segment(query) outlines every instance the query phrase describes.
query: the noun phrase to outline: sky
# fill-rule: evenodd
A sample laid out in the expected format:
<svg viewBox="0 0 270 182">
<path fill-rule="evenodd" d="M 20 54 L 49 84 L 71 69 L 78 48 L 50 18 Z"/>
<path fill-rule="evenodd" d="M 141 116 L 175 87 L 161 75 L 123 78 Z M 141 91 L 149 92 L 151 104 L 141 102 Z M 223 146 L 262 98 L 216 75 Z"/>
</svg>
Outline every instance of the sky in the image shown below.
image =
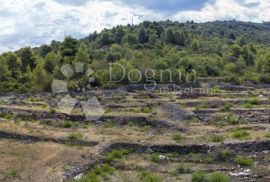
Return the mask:
<svg viewBox="0 0 270 182">
<path fill-rule="evenodd" d="M 170 19 L 174 21 L 184 22 L 188 20 L 193 20 L 196 22 L 202 22 L 220 20 L 236 20 L 257 22 L 270 21 L 270 0 L 1 0 L 0 7 L 0 52 L 11 51 L 27 46 L 38 46 L 44 44 L 48 44 L 53 40 L 63 40 L 66 34 L 77 38 L 81 38 L 89 35 L 89 33 L 96 31 L 100 31 L 105 28 L 110 28 L 117 25 L 122 25 L 131 24 L 133 19 L 134 25 L 145 20 L 157 21 Z"/>
</svg>

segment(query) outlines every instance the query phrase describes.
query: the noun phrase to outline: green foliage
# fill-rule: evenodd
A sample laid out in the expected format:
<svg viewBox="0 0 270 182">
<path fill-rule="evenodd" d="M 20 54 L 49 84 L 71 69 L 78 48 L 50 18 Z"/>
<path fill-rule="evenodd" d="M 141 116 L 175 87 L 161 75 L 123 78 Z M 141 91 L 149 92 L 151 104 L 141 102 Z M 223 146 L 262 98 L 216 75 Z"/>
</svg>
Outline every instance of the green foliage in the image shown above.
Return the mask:
<svg viewBox="0 0 270 182">
<path fill-rule="evenodd" d="M 207 177 L 206 173 L 199 171 L 200 172 L 196 172 L 192 173 L 192 182 L 207 182 Z"/>
<path fill-rule="evenodd" d="M 219 172 L 215 172 L 210 175 L 210 180 L 208 181 L 213 182 L 229 182 L 229 176 L 225 174 Z"/>
<path fill-rule="evenodd" d="M 183 164 L 182 163 L 178 165 L 177 165 L 175 170 L 173 171 L 172 172 L 172 176 L 177 176 L 181 174 L 188 173 L 192 172 L 191 171 L 191 169 L 187 167 Z"/>
<path fill-rule="evenodd" d="M 240 140 L 244 140 L 249 138 L 250 136 L 250 135 L 247 131 L 243 130 L 236 130 L 231 133 L 232 138 L 239 139 Z"/>
<path fill-rule="evenodd" d="M 241 166 L 252 166 L 253 164 L 253 160 L 251 158 L 243 156 L 238 155 L 235 159 L 235 162 Z"/>
<path fill-rule="evenodd" d="M 139 173 L 139 178 L 141 182 L 162 182 L 162 179 L 160 177 L 153 174 L 147 171 L 144 171 Z"/>
<path fill-rule="evenodd" d="M 147 107 L 143 108 L 142 111 L 141 109 L 142 113 L 144 113 L 148 114 L 152 112 L 151 108 Z"/>
<path fill-rule="evenodd" d="M 211 141 L 216 143 L 223 142 L 224 141 L 224 137 L 220 135 L 211 135 L 210 138 Z"/>
<path fill-rule="evenodd" d="M 223 150 L 222 149 L 217 151 L 215 157 L 217 160 L 225 161 L 229 160 L 230 156 L 231 158 L 232 153 L 230 149 L 227 148 Z"/>
<path fill-rule="evenodd" d="M 68 141 L 72 143 L 73 142 L 80 140 L 82 140 L 84 135 L 82 133 L 76 132 L 71 132 L 73 133 L 69 133 L 68 137 Z"/>
<path fill-rule="evenodd" d="M 159 155 L 156 153 L 154 153 L 150 155 L 150 161 L 156 163 L 160 162 Z"/>
<path fill-rule="evenodd" d="M 225 103 L 223 107 L 221 109 L 222 112 L 230 111 L 230 110 L 232 106 L 233 105 L 229 103 Z"/>
<path fill-rule="evenodd" d="M 129 150 L 125 149 L 122 149 L 118 150 L 114 150 L 107 154 L 106 155 L 105 160 L 106 158 L 106 162 L 110 162 L 109 163 L 116 159 L 120 159 L 124 156 L 129 154 L 130 152 Z"/>
<path fill-rule="evenodd" d="M 61 80 L 65 79 L 60 70 L 63 64 L 70 64 L 74 67 L 76 62 L 82 62 L 86 63 L 85 68 L 93 68 L 95 81 L 93 85 L 111 89 L 116 87 L 120 84 L 130 84 L 128 77 L 129 70 L 138 69 L 142 74 L 147 69 L 152 69 L 156 72 L 151 80 L 161 83 L 166 83 L 170 82 L 170 74 L 164 71 L 169 69 L 173 72 L 172 76 L 174 82 L 185 82 L 184 78 L 194 69 L 198 77 L 223 77 L 224 81 L 236 84 L 247 83 L 251 82 L 256 83 L 270 83 L 270 52 L 269 54 L 270 33 L 264 24 L 257 24 L 233 21 L 222 21 L 202 23 L 182 23 L 169 21 L 153 22 L 146 21 L 138 25 L 118 26 L 111 29 L 105 29 L 99 33 L 96 32 L 92 33 L 86 38 L 78 40 L 69 36 L 62 42 L 56 41 L 52 41 L 50 45 L 43 45 L 37 48 L 26 47 L 14 52 L 7 52 L 0 55 L 0 91 L 28 92 L 43 91 L 49 91 L 53 78 Z M 122 69 L 116 66 L 112 67 L 113 78 L 122 80 L 118 83 L 113 83 L 109 82 L 109 63 L 117 63 L 123 65 L 125 72 L 124 78 L 122 79 L 123 74 Z M 81 84 L 85 82 L 88 78 L 81 78 L 77 75 L 70 79 L 68 84 L 70 88 L 75 89 L 78 77 Z M 249 108 L 253 105 L 259 105 L 255 98 L 243 107 Z M 129 76 L 134 80 L 138 80 L 141 76 L 134 72 Z M 220 110 L 225 111 L 229 111 L 231 106 L 227 104 Z M 143 74 L 139 83 L 143 83 L 148 79 Z M 220 93 L 220 89 L 214 86 L 213 93 Z M 163 76 L 162 81 L 160 78 L 163 70 Z M 179 77 L 179 71 L 182 71 Z"/>
<path fill-rule="evenodd" d="M 181 133 L 173 133 L 172 135 L 172 139 L 178 142 L 182 140 L 184 138 Z"/>
<path fill-rule="evenodd" d="M 110 179 L 108 175 L 112 175 L 114 173 L 115 169 L 107 164 L 103 164 L 103 165 L 96 167 L 86 174 L 87 175 L 82 176 L 79 180 L 73 181 L 76 182 L 97 182 L 108 181 Z"/>
</svg>

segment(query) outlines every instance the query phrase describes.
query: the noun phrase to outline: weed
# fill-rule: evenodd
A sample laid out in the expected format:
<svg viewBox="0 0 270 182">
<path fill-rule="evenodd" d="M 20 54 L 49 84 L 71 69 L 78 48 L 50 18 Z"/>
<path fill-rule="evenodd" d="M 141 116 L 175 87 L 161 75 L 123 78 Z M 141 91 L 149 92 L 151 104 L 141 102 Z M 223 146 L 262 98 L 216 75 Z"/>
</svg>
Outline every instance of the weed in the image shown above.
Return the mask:
<svg viewBox="0 0 270 182">
<path fill-rule="evenodd" d="M 147 107 L 144 108 L 140 111 L 143 113 L 144 113 L 148 114 L 152 112 L 151 108 Z"/>
<path fill-rule="evenodd" d="M 160 162 L 159 155 L 156 153 L 154 153 L 150 155 L 150 161 L 156 163 Z"/>
<path fill-rule="evenodd" d="M 172 139 L 178 142 L 182 140 L 184 137 L 180 134 L 182 133 L 173 133 L 172 135 Z"/>
<path fill-rule="evenodd" d="M 190 173 L 191 171 L 191 169 L 187 167 L 183 164 L 178 164 L 180 165 L 176 166 L 176 169 L 172 172 L 172 176 L 178 176 L 180 174 Z"/>
<path fill-rule="evenodd" d="M 229 182 L 229 176 L 220 172 L 215 172 L 211 174 L 210 179 L 209 181 L 212 182 Z"/>
<path fill-rule="evenodd" d="M 111 162 L 116 159 L 120 159 L 124 156 L 129 154 L 130 152 L 130 151 L 126 149 L 122 149 L 120 150 L 114 150 L 107 154 L 106 155 L 105 159 L 106 159 L 107 162 Z"/>
<path fill-rule="evenodd" d="M 155 175 L 154 174 L 147 171 L 144 171 L 139 173 L 139 178 L 141 182 L 161 182 L 162 180 L 159 176 Z"/>
<path fill-rule="evenodd" d="M 224 137 L 220 135 L 211 135 L 210 138 L 211 141 L 216 143 L 223 142 L 224 141 Z"/>
<path fill-rule="evenodd" d="M 207 177 L 206 173 L 200 171 L 192 173 L 192 182 L 207 182 Z"/>
<path fill-rule="evenodd" d="M 241 166 L 252 166 L 253 164 L 253 160 L 250 158 L 243 156 L 238 155 L 235 160 L 235 162 Z"/>
<path fill-rule="evenodd" d="M 217 160 L 226 161 L 231 157 L 232 153 L 230 149 L 227 148 L 223 150 L 218 150 L 215 157 Z"/>
<path fill-rule="evenodd" d="M 234 131 L 233 131 L 231 135 L 232 137 L 233 138 L 241 140 L 249 139 L 250 137 L 250 135 L 247 131 L 243 130 L 236 130 Z"/>
</svg>

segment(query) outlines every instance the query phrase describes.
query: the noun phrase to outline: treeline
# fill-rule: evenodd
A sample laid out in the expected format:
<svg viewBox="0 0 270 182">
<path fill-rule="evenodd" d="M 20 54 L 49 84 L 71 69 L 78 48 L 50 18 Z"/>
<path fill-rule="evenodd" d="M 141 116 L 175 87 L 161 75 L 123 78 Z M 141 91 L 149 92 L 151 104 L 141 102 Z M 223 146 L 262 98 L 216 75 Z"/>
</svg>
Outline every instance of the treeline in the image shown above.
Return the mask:
<svg viewBox="0 0 270 182">
<path fill-rule="evenodd" d="M 200 24 L 192 22 L 182 23 L 168 21 L 158 22 L 152 22 L 146 21 L 138 25 L 117 26 L 111 29 L 105 29 L 100 33 L 93 32 L 86 38 L 79 40 L 67 36 L 63 42 L 52 41 L 50 45 L 43 45 L 37 48 L 26 47 L 14 52 L 7 52 L 0 55 L 0 91 L 17 91 L 21 92 L 36 91 L 49 91 L 53 78 L 62 79 L 67 79 L 60 73 L 61 66 L 65 64 L 69 64 L 75 67 L 75 62 L 85 62 L 85 70 L 89 67 L 94 70 L 94 75 L 95 80 L 92 84 L 95 86 L 102 86 L 108 88 L 117 87 L 116 83 L 109 83 L 109 63 L 119 63 L 125 68 L 126 73 L 131 70 L 137 69 L 143 72 L 147 69 L 152 69 L 157 71 L 153 77 L 157 82 L 170 82 L 170 76 L 162 75 L 165 77 L 160 81 L 160 76 L 161 70 L 170 70 L 174 73 L 181 72 L 183 77 L 195 69 L 199 77 L 222 77 L 225 81 L 239 84 L 248 82 L 257 83 L 270 83 L 270 54 L 269 50 L 270 38 L 270 28 L 265 24 L 258 24 L 232 21 L 218 22 L 211 22 Z M 69 89 L 76 89 L 77 85 L 82 86 L 87 84 L 89 78 L 83 75 L 75 75 L 68 83 Z M 113 79 L 117 80 L 123 76 L 122 69 L 116 66 L 112 66 Z M 120 84 L 129 84 L 128 75 L 125 75 Z M 130 76 L 134 80 L 138 80 L 138 75 L 134 72 Z M 180 81 L 178 75 L 173 75 L 173 79 L 176 83 Z M 139 82 L 147 81 L 146 75 Z"/>
</svg>

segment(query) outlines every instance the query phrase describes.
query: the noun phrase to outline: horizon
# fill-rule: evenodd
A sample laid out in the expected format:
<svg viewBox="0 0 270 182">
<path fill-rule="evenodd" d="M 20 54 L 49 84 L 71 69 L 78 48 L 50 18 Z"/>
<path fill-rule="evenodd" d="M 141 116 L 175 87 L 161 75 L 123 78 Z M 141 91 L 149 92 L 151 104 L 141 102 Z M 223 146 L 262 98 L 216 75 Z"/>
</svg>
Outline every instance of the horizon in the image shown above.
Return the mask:
<svg viewBox="0 0 270 182">
<path fill-rule="evenodd" d="M 61 41 L 68 35 L 78 39 L 86 37 L 90 33 L 95 31 L 99 32 L 105 28 L 109 29 L 118 25 L 138 24 L 144 21 L 164 21 L 168 20 L 181 22 L 192 21 L 199 23 L 217 21 L 232 20 L 248 22 L 261 23 L 270 21 L 270 13 L 267 11 L 270 7 L 270 3 L 265 0 L 261 1 L 257 0 L 202 0 L 204 1 L 193 0 L 189 1 L 185 0 L 174 0 L 166 2 L 159 0 L 149 2 L 129 0 L 128 1 L 118 0 L 80 0 L 75 2 L 68 0 L 35 0 L 34 2 L 29 0 L 4 0 L 0 6 L 0 18 L 3 22 L 0 26 L 2 30 L 0 34 L 0 52 L 14 51 L 26 46 L 35 47 L 45 44 L 49 44 L 52 40 Z"/>
</svg>

